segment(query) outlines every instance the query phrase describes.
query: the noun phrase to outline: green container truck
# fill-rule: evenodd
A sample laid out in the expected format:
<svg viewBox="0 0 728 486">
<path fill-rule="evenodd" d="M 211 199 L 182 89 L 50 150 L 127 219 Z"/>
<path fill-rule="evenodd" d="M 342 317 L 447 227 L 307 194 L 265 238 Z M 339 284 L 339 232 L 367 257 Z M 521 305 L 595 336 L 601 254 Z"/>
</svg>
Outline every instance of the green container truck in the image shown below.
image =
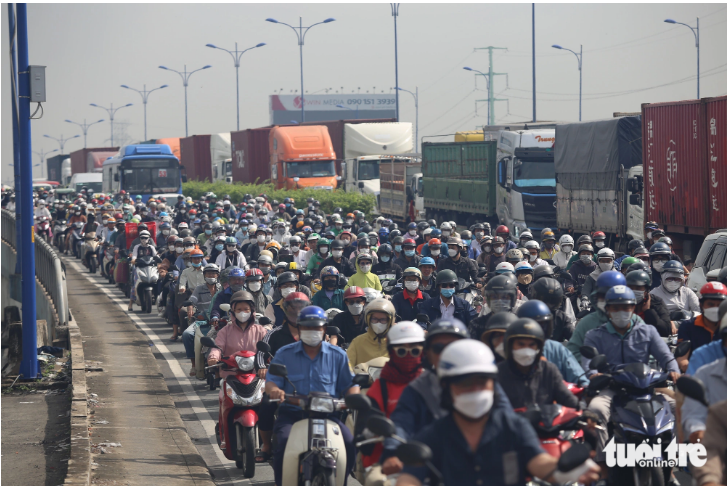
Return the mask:
<svg viewBox="0 0 728 486">
<path fill-rule="evenodd" d="M 496 202 L 496 166 L 497 142 L 493 140 L 480 142 L 460 142 L 436 143 L 426 142 L 422 144 L 422 156 L 424 199 L 424 206 L 428 219 L 433 218 L 438 221 L 454 221 L 461 225 L 469 226 L 477 222 L 487 221 L 492 224 L 497 223 Z"/>
</svg>

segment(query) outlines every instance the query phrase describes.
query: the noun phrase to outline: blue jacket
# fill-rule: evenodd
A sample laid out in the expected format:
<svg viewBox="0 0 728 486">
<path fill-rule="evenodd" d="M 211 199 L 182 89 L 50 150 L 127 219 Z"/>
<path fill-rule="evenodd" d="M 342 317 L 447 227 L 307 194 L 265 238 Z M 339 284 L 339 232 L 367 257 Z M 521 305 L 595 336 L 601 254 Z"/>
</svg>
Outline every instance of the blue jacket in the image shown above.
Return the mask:
<svg viewBox="0 0 728 486">
<path fill-rule="evenodd" d="M 430 250 L 429 249 L 429 245 L 425 244 L 424 244 L 421 251 L 421 257 L 431 256 Z M 442 243 L 440 256 L 447 256 L 448 254 L 448 249 L 449 249 L 446 243 Z"/>
<path fill-rule="evenodd" d="M 726 351 L 721 340 L 713 341 L 696 349 L 692 354 L 690 358 L 688 367 L 686 371 L 686 375 L 694 375 L 697 370 L 701 367 L 712 362 L 726 357 Z"/>
<path fill-rule="evenodd" d="M 454 317 L 458 319 L 464 323 L 467 328 L 471 320 L 477 318 L 477 311 L 466 301 L 456 296 L 453 296 L 453 301 L 455 308 Z M 431 299 L 422 301 L 418 305 L 418 312 L 423 313 L 428 315 L 431 324 L 442 316 L 440 309 L 441 298 L 436 297 Z"/>
<path fill-rule="evenodd" d="M 214 298 L 212 306 L 212 310 L 210 314 L 210 319 L 220 318 L 222 312 L 220 309 L 220 305 L 224 303 L 229 305 L 232 295 L 232 289 L 229 287 L 222 292 L 218 292 Z"/>
<path fill-rule="evenodd" d="M 544 350 L 544 356 L 546 360 L 554 364 L 559 370 L 564 380 L 568 382 L 577 384 L 580 386 L 587 386 L 589 381 L 584 374 L 584 371 L 572 353 L 562 344 L 553 340 L 549 339 L 545 341 Z"/>
<path fill-rule="evenodd" d="M 418 313 L 418 306 L 420 303 L 431 299 L 430 295 L 425 292 L 420 291 L 422 298 L 415 301 L 413 306 L 408 299 L 404 295 L 404 290 L 397 293 L 392 297 L 391 301 L 395 309 L 397 316 L 397 322 L 402 321 L 416 321 L 416 317 Z"/>
</svg>

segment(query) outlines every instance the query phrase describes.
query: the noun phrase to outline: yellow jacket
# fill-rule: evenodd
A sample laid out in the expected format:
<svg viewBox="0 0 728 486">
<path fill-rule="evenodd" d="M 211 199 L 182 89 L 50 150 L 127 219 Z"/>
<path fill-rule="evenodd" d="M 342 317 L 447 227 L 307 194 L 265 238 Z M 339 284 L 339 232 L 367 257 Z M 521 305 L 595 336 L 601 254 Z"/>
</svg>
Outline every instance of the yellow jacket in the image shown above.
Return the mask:
<svg viewBox="0 0 728 486">
<path fill-rule="evenodd" d="M 366 333 L 356 337 L 351 343 L 347 350 L 349 361 L 352 368 L 358 364 L 366 362 L 377 357 L 388 357 L 387 344 L 387 340 L 386 336 L 379 339 L 370 326 Z"/>
</svg>

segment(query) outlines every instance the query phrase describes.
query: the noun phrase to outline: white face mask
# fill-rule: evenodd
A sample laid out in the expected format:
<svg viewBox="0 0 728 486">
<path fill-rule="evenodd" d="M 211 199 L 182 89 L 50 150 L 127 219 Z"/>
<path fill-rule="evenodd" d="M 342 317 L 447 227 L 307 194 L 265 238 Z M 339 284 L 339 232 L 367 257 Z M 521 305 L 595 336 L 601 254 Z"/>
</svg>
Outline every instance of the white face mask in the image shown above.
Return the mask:
<svg viewBox="0 0 728 486">
<path fill-rule="evenodd" d="M 452 258 L 453 258 L 459 253 L 458 250 L 450 249 L 448 251 L 448 255 Z"/>
<path fill-rule="evenodd" d="M 620 329 L 624 329 L 630 325 L 632 313 L 627 311 L 619 311 L 613 312 L 609 315 L 611 321 L 614 326 Z"/>
<path fill-rule="evenodd" d="M 531 348 L 524 348 L 512 351 L 514 360 L 521 366 L 528 366 L 532 365 L 539 351 Z"/>
<path fill-rule="evenodd" d="M 662 272 L 665 262 L 666 261 L 654 261 L 652 265 L 653 269 L 658 272 Z"/>
<path fill-rule="evenodd" d="M 436 257 L 440 255 L 440 250 L 431 250 L 431 255 L 434 257 Z"/>
<path fill-rule="evenodd" d="M 589 255 L 580 255 L 580 257 L 579 257 L 581 262 L 586 265 L 590 265 L 590 263 L 592 260 L 591 256 Z"/>
<path fill-rule="evenodd" d="M 600 241 L 598 241 L 594 243 L 597 248 L 603 248 L 605 246 L 604 242 Z"/>
<path fill-rule="evenodd" d="M 494 400 L 494 392 L 491 390 L 483 390 L 479 391 L 466 393 L 453 397 L 453 407 L 459 412 L 469 418 L 473 419 L 477 419 L 484 416 L 491 410 Z"/>
<path fill-rule="evenodd" d="M 281 294 L 283 298 L 287 297 L 290 294 L 296 290 L 293 288 L 284 288 L 282 289 L 281 290 Z"/>
<path fill-rule="evenodd" d="M 256 292 L 260 290 L 262 286 L 261 282 L 257 281 L 253 281 L 255 282 L 250 282 L 248 285 L 248 287 L 251 291 Z"/>
<path fill-rule="evenodd" d="M 249 312 L 239 312 L 235 313 L 235 316 L 238 321 L 239 322 L 243 323 L 247 322 L 251 315 L 251 313 Z"/>
<path fill-rule="evenodd" d="M 302 342 L 309 346 L 314 347 L 318 346 L 322 342 L 323 338 L 321 331 L 315 330 L 301 330 L 299 334 Z"/>
<path fill-rule="evenodd" d="M 483 238 L 484 234 L 483 232 L 476 232 L 475 235 L 476 240 L 481 240 Z"/>
<path fill-rule="evenodd" d="M 538 256 L 539 255 L 535 255 L 529 254 L 529 261 L 532 262 L 536 261 L 536 260 Z"/>
<path fill-rule="evenodd" d="M 168 230 L 164 230 L 163 229 L 162 234 L 166 236 L 170 234 L 170 231 Z"/>
<path fill-rule="evenodd" d="M 408 232 L 411 236 L 415 236 L 416 234 L 416 230 L 409 230 L 409 232 Z"/>
<path fill-rule="evenodd" d="M 405 283 L 405 288 L 410 291 L 412 292 L 416 291 L 419 287 L 419 282 L 415 281 L 408 281 L 406 282 Z"/>
<path fill-rule="evenodd" d="M 483 251 L 487 253 L 491 252 L 492 250 L 492 246 L 490 245 L 484 245 L 482 248 Z"/>
<path fill-rule="evenodd" d="M 647 239 L 652 239 L 652 232 L 647 232 Z"/>
<path fill-rule="evenodd" d="M 318 247 L 319 252 L 323 255 L 324 255 L 328 254 L 329 248 L 325 246 L 322 246 Z"/>
<path fill-rule="evenodd" d="M 388 327 L 389 326 L 385 323 L 372 323 L 371 326 L 375 334 L 380 335 L 386 332 Z"/>
<path fill-rule="evenodd" d="M 645 291 L 641 291 L 633 290 L 636 300 L 636 304 L 639 304 L 643 302 L 644 300 Z"/>
<path fill-rule="evenodd" d="M 180 254 L 183 253 L 184 249 L 183 247 L 175 247 L 175 249 L 176 253 Z"/>
<path fill-rule="evenodd" d="M 347 307 L 349 311 L 352 315 L 359 315 L 363 312 L 364 304 L 347 304 Z"/>
<path fill-rule="evenodd" d="M 442 235 L 443 237 L 447 237 L 450 236 L 451 232 L 449 231 L 442 231 Z"/>
<path fill-rule="evenodd" d="M 217 278 L 212 278 L 206 277 L 205 280 L 207 284 L 211 285 L 215 285 L 217 282 Z"/>
<path fill-rule="evenodd" d="M 371 268 L 371 264 L 367 265 L 360 265 L 360 268 L 363 273 L 367 273 L 369 272 Z"/>
<path fill-rule="evenodd" d="M 297 253 L 300 249 L 300 247 L 298 246 L 291 246 L 291 250 L 293 253 Z"/>
<path fill-rule="evenodd" d="M 718 322 L 719 314 L 719 308 L 717 307 L 714 307 L 706 309 L 703 312 L 703 316 L 709 321 L 714 323 Z"/>
<path fill-rule="evenodd" d="M 663 281 L 663 285 L 666 290 L 671 293 L 677 292 L 683 284 L 680 282 L 671 282 Z"/>
<path fill-rule="evenodd" d="M 613 262 L 606 263 L 600 262 L 599 265 L 600 269 L 604 272 L 611 270 L 612 270 L 613 266 Z"/>
<path fill-rule="evenodd" d="M 573 246 L 571 245 L 563 245 L 561 248 L 562 252 L 567 254 L 571 252 L 573 248 Z"/>
<path fill-rule="evenodd" d="M 342 257 L 343 253 L 343 251 L 341 250 L 334 250 L 332 251 L 333 257 L 338 258 Z"/>
<path fill-rule="evenodd" d="M 596 305 L 598 309 L 604 312 L 605 310 L 606 302 L 604 301 L 598 301 Z"/>
<path fill-rule="evenodd" d="M 258 235 L 256 238 L 259 243 L 264 243 L 266 240 L 266 236 L 264 235 Z"/>
<path fill-rule="evenodd" d="M 496 254 L 501 254 L 503 252 L 504 248 L 505 247 L 494 247 L 493 250 Z"/>
<path fill-rule="evenodd" d="M 504 344 L 502 341 L 497 347 L 496 345 L 495 352 L 499 355 L 505 358 L 505 355 Z"/>
<path fill-rule="evenodd" d="M 490 301 L 489 306 L 493 313 L 502 312 L 506 312 L 510 311 L 512 307 L 510 299 L 494 299 Z"/>
</svg>

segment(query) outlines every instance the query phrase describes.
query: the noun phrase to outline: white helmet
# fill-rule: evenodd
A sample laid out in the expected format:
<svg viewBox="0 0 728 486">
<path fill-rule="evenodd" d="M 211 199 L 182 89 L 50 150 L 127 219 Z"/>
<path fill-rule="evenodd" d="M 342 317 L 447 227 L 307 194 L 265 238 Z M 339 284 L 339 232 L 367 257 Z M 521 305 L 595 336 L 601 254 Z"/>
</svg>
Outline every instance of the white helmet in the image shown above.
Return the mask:
<svg viewBox="0 0 728 486">
<path fill-rule="evenodd" d="M 387 337 L 388 341 L 388 345 L 393 345 L 415 343 L 421 343 L 425 341 L 425 333 L 421 326 L 411 321 L 402 321 L 395 324 L 389 331 Z"/>
<path fill-rule="evenodd" d="M 495 270 L 497 274 L 500 271 L 509 271 L 514 272 L 514 267 L 511 263 L 507 262 L 502 262 L 497 265 Z"/>
<path fill-rule="evenodd" d="M 610 258 L 614 261 L 615 256 L 614 252 L 609 248 L 603 248 L 599 250 L 598 255 L 597 253 L 598 258 Z"/>
<path fill-rule="evenodd" d="M 497 375 L 498 371 L 494 361 L 494 357 L 493 353 L 487 345 L 480 341 L 472 339 L 463 339 L 453 342 L 445 347 L 441 355 L 437 370 L 437 374 L 440 379 L 460 376 L 468 374 L 479 373 Z"/>
<path fill-rule="evenodd" d="M 529 240 L 534 238 L 531 232 L 529 231 L 525 231 L 520 234 L 519 239 L 524 239 L 528 238 Z"/>
<path fill-rule="evenodd" d="M 449 222 L 452 229 L 455 230 L 457 229 L 457 225 L 455 221 L 451 221 Z"/>
<path fill-rule="evenodd" d="M 536 249 L 536 250 L 540 249 L 540 245 L 534 240 L 530 240 L 525 243 L 525 248 L 530 250 L 531 249 Z"/>
<path fill-rule="evenodd" d="M 432 232 L 432 228 L 429 227 L 423 231 L 423 236 L 428 235 Z"/>
<path fill-rule="evenodd" d="M 441 222 L 440 229 L 441 231 L 445 231 L 445 230 L 449 231 L 452 230 L 452 227 L 450 223 L 446 221 L 442 223 Z"/>
<path fill-rule="evenodd" d="M 140 232 L 138 236 L 140 237 L 138 238 L 147 237 L 151 237 L 151 236 L 149 232 L 150 231 L 144 230 Z"/>
<path fill-rule="evenodd" d="M 559 245 L 561 246 L 566 245 L 572 245 L 572 249 L 574 245 L 574 241 L 571 235 L 567 234 L 565 234 L 560 237 L 559 241 Z"/>
</svg>

